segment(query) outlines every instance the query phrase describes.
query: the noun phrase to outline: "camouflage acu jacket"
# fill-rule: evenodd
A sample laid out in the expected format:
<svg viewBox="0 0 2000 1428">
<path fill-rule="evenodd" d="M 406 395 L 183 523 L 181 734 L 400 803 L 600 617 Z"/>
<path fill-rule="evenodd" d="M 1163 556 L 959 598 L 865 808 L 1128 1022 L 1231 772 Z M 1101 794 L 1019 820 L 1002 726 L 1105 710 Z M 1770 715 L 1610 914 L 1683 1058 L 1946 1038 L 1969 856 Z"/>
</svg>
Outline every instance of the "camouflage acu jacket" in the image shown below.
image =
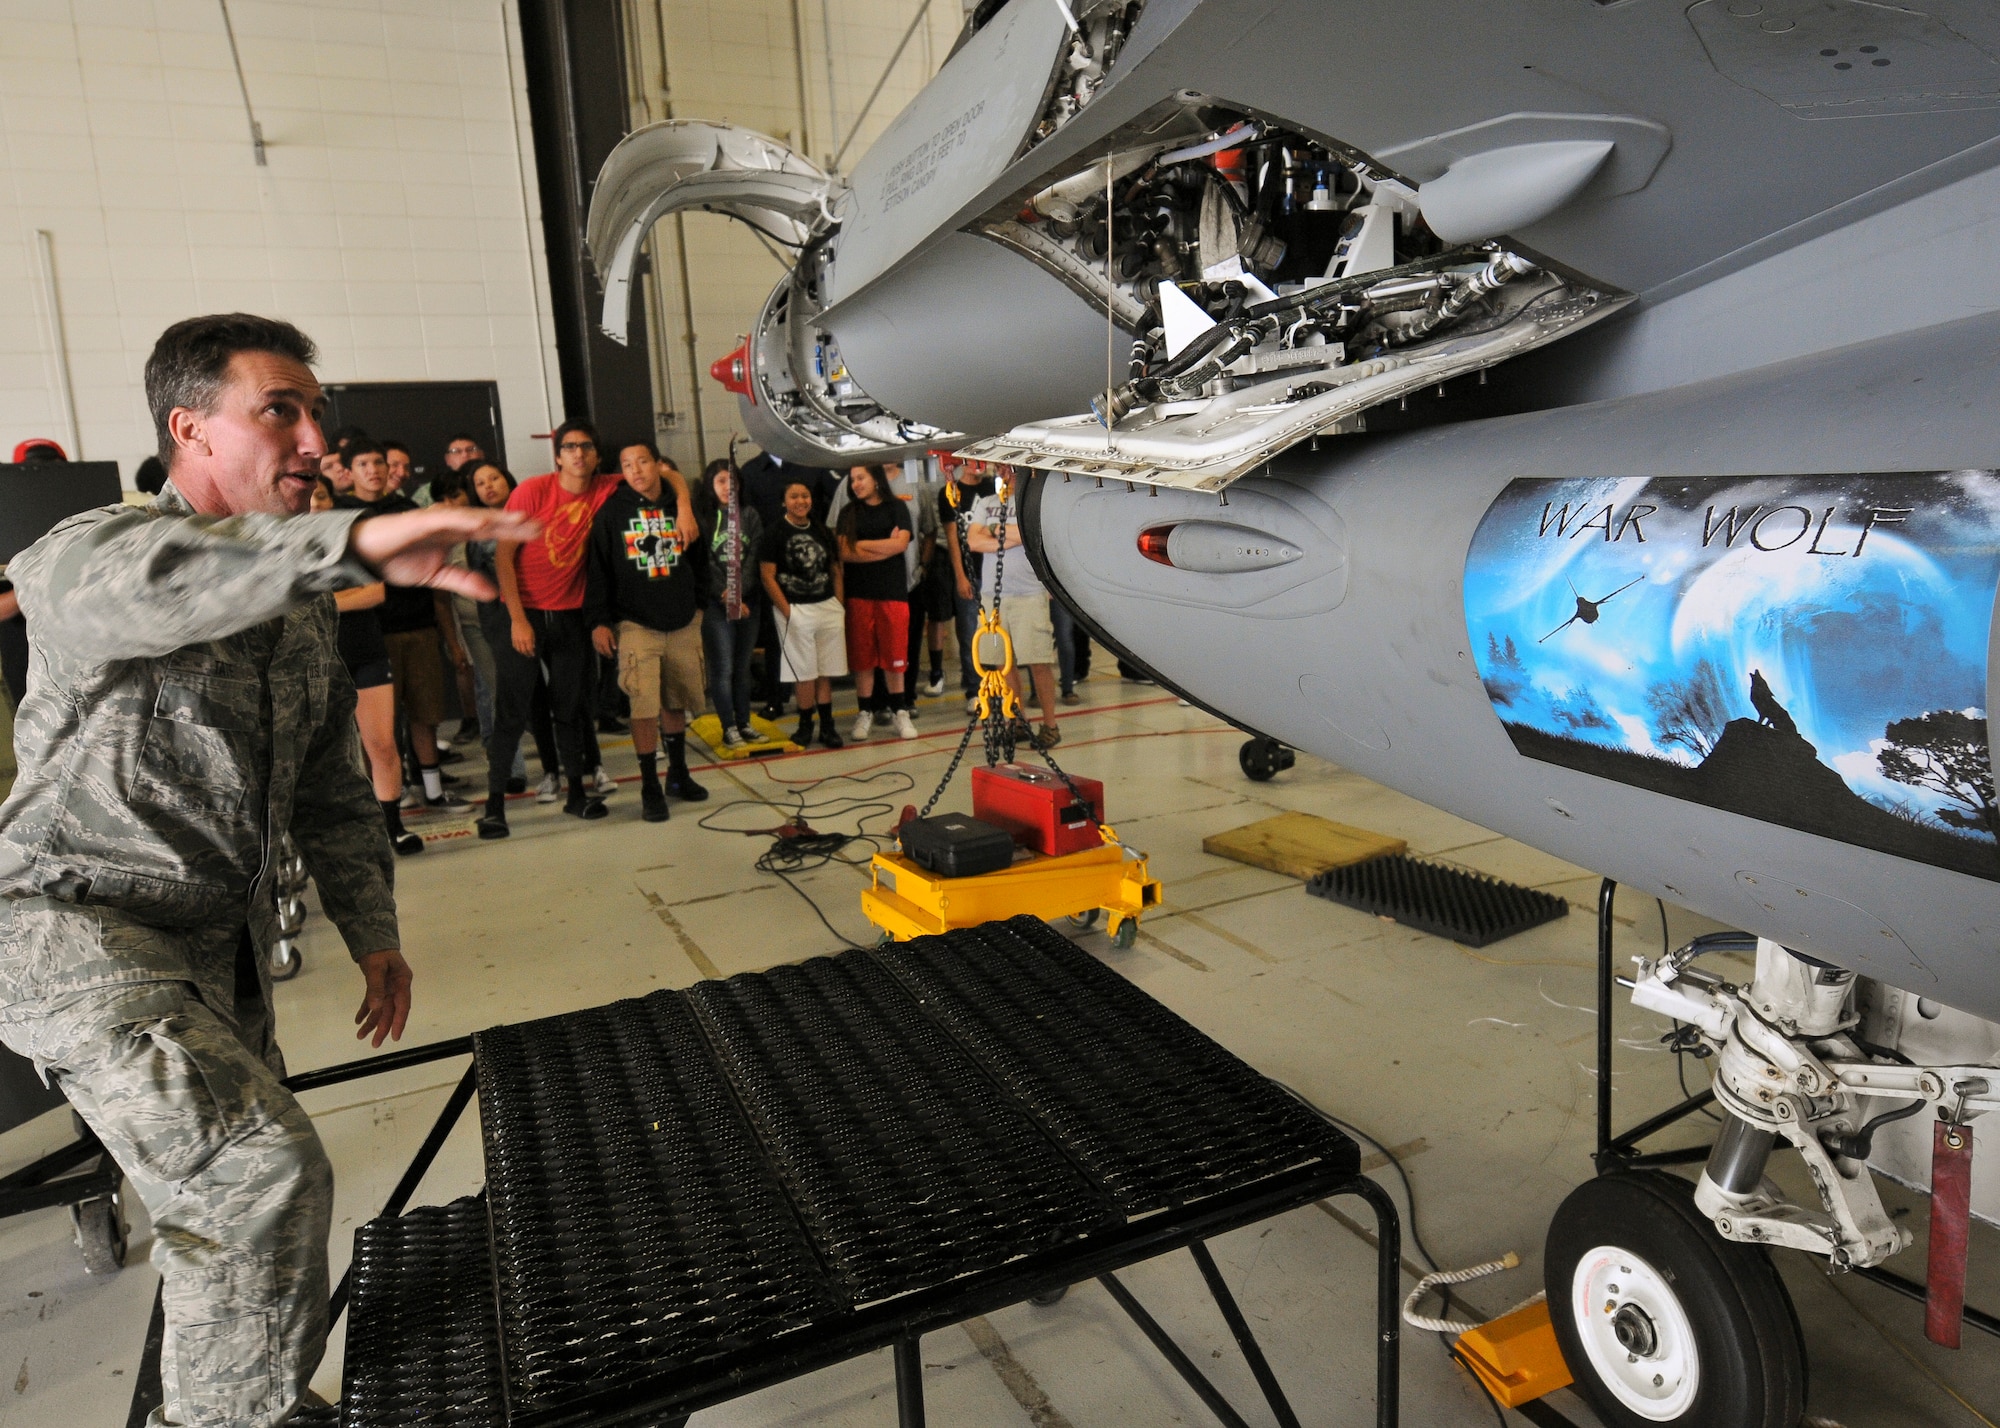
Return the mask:
<svg viewBox="0 0 2000 1428">
<path fill-rule="evenodd" d="M 27 694 L 16 716 L 17 782 L 0 811 L 0 1006 L 96 986 L 162 979 L 193 981 L 212 1007 L 232 1005 L 236 941 L 247 922 L 260 950 L 275 939 L 274 857 L 288 826 L 352 955 L 399 946 L 386 827 L 363 769 L 351 680 L 336 656 L 334 591 L 377 578 L 346 552 L 353 515 L 198 517 L 170 483 L 152 508 L 109 506 L 66 520 L 9 564 L 33 645 Z M 78 942 L 75 919 L 35 916 L 53 903 L 91 910 L 100 931 Z"/>
</svg>

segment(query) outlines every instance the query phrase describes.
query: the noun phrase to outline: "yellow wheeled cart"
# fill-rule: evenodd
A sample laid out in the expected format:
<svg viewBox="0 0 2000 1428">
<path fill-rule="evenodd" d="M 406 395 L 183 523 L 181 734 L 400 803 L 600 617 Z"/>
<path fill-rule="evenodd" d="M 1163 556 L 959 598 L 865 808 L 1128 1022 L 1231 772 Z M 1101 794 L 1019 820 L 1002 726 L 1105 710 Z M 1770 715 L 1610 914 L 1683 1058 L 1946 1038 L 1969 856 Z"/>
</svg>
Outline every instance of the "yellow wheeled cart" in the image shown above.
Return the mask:
<svg viewBox="0 0 2000 1428">
<path fill-rule="evenodd" d="M 1057 857 L 1031 856 L 988 874 L 944 878 L 895 853 L 876 853 L 871 862 L 872 885 L 861 893 L 863 914 L 889 938 L 904 940 L 1027 913 L 1045 918 L 1066 917 L 1079 926 L 1090 927 L 1104 914 L 1114 946 L 1128 949 L 1135 941 L 1141 912 L 1162 902 L 1162 884 L 1149 876 L 1146 857 L 1114 842 Z"/>
</svg>

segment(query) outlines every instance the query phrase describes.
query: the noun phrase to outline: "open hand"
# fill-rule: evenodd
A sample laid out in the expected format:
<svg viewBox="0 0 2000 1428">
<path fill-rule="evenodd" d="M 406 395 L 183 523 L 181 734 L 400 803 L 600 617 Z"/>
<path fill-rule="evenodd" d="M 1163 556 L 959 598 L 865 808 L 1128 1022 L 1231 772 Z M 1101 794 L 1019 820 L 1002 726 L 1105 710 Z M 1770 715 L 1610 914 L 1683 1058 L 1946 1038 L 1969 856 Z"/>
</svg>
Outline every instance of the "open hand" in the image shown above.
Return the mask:
<svg viewBox="0 0 2000 1428">
<path fill-rule="evenodd" d="M 492 601 L 498 592 L 489 580 L 449 561 L 451 547 L 473 539 L 524 542 L 540 534 L 540 526 L 530 518 L 514 512 L 436 505 L 419 510 L 377 517 L 354 524 L 349 535 L 350 551 L 389 583 L 407 587 L 426 587 L 461 594 L 480 601 Z"/>
<path fill-rule="evenodd" d="M 411 1006 L 412 972 L 399 950 L 391 948 L 371 953 L 358 960 L 367 985 L 364 999 L 355 1017 L 358 1039 L 372 1038 L 371 1046 L 379 1048 L 385 1039 L 400 1040 Z"/>
</svg>

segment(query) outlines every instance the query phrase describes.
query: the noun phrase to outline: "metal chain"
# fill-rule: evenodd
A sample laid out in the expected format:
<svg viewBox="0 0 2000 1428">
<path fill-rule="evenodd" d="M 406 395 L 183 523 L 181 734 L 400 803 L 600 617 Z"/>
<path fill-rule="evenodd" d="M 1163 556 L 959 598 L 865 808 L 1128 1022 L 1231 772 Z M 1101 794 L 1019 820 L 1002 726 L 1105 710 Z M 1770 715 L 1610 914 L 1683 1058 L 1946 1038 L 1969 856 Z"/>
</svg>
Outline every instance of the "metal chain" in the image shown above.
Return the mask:
<svg viewBox="0 0 2000 1428">
<path fill-rule="evenodd" d="M 979 726 L 980 719 L 975 715 L 969 717 L 964 734 L 942 778 L 919 812 L 919 818 L 928 817 L 955 775 L 969 745 L 973 731 Z"/>
</svg>

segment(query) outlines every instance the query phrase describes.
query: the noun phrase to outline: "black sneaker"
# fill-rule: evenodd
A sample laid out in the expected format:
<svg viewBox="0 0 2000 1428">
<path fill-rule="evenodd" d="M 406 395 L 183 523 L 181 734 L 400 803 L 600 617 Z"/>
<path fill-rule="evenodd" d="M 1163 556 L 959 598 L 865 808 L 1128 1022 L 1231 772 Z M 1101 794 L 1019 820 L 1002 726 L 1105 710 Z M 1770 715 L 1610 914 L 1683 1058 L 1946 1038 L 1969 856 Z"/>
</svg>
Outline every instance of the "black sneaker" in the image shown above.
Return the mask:
<svg viewBox="0 0 2000 1428">
<path fill-rule="evenodd" d="M 802 749 L 809 747 L 813 741 L 814 720 L 808 719 L 800 723 L 790 740 Z"/>
<path fill-rule="evenodd" d="M 709 796 L 708 790 L 697 783 L 687 771 L 683 770 L 677 773 L 670 771 L 665 783 L 665 793 L 688 802 L 698 802 L 707 800 Z"/>
<path fill-rule="evenodd" d="M 425 798 L 422 804 L 423 808 L 430 811 L 458 815 L 471 812 L 473 805 L 452 792 L 446 792 L 436 799 Z"/>
<path fill-rule="evenodd" d="M 504 816 L 487 815 L 477 819 L 476 826 L 477 836 L 482 840 L 502 839 L 510 836 L 510 828 Z"/>
<path fill-rule="evenodd" d="M 776 721 L 782 718 L 785 712 L 782 706 L 774 702 L 765 704 L 759 712 L 763 718 L 772 721 Z"/>
<path fill-rule="evenodd" d="M 441 766 L 462 762 L 465 756 L 459 751 L 455 749 L 440 749 L 436 762 Z"/>
<path fill-rule="evenodd" d="M 642 805 L 642 820 L 649 822 L 662 822 L 670 819 L 670 811 L 666 794 L 656 782 L 642 781 L 641 785 Z"/>
<path fill-rule="evenodd" d="M 420 834 L 407 831 L 394 837 L 392 841 L 395 853 L 399 856 L 405 857 L 423 853 L 425 844 Z"/>
<path fill-rule="evenodd" d="M 525 777 L 509 777 L 505 785 L 506 792 L 510 795 L 524 794 L 528 785 Z"/>
<path fill-rule="evenodd" d="M 608 816 L 608 810 L 603 799 L 598 797 L 587 797 L 580 800 L 572 800 L 566 803 L 563 810 L 565 814 L 589 821 L 599 820 Z"/>
<path fill-rule="evenodd" d="M 844 742 L 837 730 L 830 721 L 823 725 L 818 740 L 822 747 L 829 749 L 838 749 L 844 746 Z"/>
</svg>

